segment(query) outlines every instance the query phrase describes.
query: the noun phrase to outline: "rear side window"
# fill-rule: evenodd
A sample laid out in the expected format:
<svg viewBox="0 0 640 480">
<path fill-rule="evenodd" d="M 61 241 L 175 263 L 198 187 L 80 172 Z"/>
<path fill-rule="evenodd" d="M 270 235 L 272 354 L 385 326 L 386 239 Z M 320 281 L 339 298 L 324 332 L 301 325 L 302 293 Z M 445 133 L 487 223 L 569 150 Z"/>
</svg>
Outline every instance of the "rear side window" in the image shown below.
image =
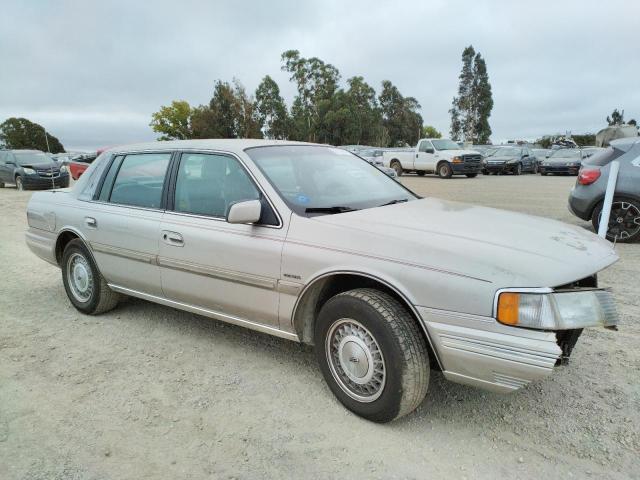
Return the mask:
<svg viewBox="0 0 640 480">
<path fill-rule="evenodd" d="M 4 152 L 0 151 L 0 164 L 4 164 L 6 163 L 7 153 L 8 152 Z"/>
<path fill-rule="evenodd" d="M 604 166 L 608 164 L 612 161 L 621 156 L 624 152 L 609 146 L 606 150 L 597 152 L 583 162 L 583 164 L 587 165 L 598 166 Z"/>
<path fill-rule="evenodd" d="M 159 208 L 161 203 L 163 187 L 167 170 L 172 153 L 157 154 L 132 154 L 124 157 L 117 168 L 109 198 L 110 203 L 150 208 Z M 106 176 L 109 177 L 112 173 L 110 169 Z M 103 191 L 99 198 L 103 199 Z M 103 189 L 106 185 L 106 177 Z M 112 167 L 117 163 L 113 162 Z"/>
</svg>

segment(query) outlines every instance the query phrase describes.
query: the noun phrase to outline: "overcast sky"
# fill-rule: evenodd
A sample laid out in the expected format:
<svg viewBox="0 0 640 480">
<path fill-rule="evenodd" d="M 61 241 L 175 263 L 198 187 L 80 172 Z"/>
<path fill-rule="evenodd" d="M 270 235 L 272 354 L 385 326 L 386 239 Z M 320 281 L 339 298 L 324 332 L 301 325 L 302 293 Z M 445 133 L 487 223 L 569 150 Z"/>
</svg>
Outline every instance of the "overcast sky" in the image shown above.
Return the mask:
<svg viewBox="0 0 640 480">
<path fill-rule="evenodd" d="M 0 18 L 0 122 L 11 116 L 23 116 L 42 124 L 70 150 L 156 139 L 148 125 L 151 113 L 175 99 L 185 99 L 193 105 L 209 102 L 215 80 L 238 78 L 252 92 L 266 73 L 275 78 L 289 104 L 296 90 L 281 69 L 280 54 L 287 49 L 298 49 L 304 57 L 317 56 L 340 69 L 343 84 L 350 76 L 361 75 L 379 92 L 381 80 L 390 79 L 404 95 L 416 97 L 422 106 L 423 119 L 445 133 L 449 130 L 448 109 L 456 92 L 463 48 L 470 44 L 486 58 L 495 103 L 490 121 L 493 141 L 533 137 L 570 130 L 574 133 L 594 132 L 603 127 L 605 117 L 616 107 L 625 109 L 625 118 L 640 118 L 640 2 L 636 0 L 598 2 L 580 1 L 483 2 L 479 1 L 275 1 L 71 1 L 3 0 Z"/>
</svg>

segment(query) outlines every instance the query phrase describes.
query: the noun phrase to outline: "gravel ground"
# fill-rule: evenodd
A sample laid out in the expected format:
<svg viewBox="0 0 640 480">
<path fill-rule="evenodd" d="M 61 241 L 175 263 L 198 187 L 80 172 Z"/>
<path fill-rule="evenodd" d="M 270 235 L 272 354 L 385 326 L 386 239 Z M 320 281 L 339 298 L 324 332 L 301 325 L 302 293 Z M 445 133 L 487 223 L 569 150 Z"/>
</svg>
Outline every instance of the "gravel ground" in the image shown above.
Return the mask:
<svg viewBox="0 0 640 480">
<path fill-rule="evenodd" d="M 614 287 L 622 319 L 621 331 L 588 330 L 578 343 L 569 366 L 558 369 L 553 377 L 506 396 L 445 382 L 440 374 L 433 372 L 428 396 L 416 412 L 396 422 L 382 426 L 364 421 L 341 407 L 324 383 L 310 348 L 143 301 L 129 299 L 112 312 L 96 317 L 79 315 L 66 298 L 58 270 L 33 256 L 24 245 L 25 209 L 30 193 L 0 188 L 0 479 L 314 478 L 638 478 L 640 470 L 640 329 L 637 322 L 640 312 L 640 244 L 616 246 L 622 260 L 599 276 L 601 285 Z M 575 178 L 528 176 L 514 177 L 497 176 L 443 180 L 432 177 L 403 176 L 402 181 L 419 193 L 535 214 L 589 227 L 566 211 L 566 197 Z"/>
</svg>

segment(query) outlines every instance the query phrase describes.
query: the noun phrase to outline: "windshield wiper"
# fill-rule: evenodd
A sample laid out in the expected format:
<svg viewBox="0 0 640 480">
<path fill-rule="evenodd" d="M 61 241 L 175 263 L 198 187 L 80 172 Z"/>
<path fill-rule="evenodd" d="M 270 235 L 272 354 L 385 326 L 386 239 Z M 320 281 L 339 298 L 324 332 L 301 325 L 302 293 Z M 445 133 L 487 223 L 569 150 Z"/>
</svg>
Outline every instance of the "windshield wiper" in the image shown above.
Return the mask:
<svg viewBox="0 0 640 480">
<path fill-rule="evenodd" d="M 331 206 L 329 207 L 309 207 L 305 209 L 305 213 L 327 213 L 332 214 L 349 212 L 359 210 L 351 207 L 341 206 Z"/>
<path fill-rule="evenodd" d="M 379 207 L 401 203 L 408 202 L 408 199 L 394 199 L 389 202 L 379 205 Z"/>
</svg>

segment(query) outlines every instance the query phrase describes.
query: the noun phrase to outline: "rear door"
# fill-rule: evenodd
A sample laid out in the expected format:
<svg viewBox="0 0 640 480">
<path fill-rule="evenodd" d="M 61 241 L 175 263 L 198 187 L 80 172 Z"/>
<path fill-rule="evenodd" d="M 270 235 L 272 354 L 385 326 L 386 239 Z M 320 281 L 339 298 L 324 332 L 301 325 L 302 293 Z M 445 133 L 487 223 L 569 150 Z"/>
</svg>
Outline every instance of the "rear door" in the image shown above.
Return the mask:
<svg viewBox="0 0 640 480">
<path fill-rule="evenodd" d="M 9 156 L 9 152 L 5 151 L 0 151 L 0 182 L 7 183 L 11 183 L 12 181 L 9 174 L 9 166 L 5 164 Z"/>
<path fill-rule="evenodd" d="M 160 267 L 164 296 L 171 300 L 205 309 L 219 315 L 274 326 L 278 326 L 278 300 L 277 283 L 280 276 L 281 254 L 285 237 L 285 231 L 280 220 L 253 178 L 236 156 L 224 153 L 200 152 L 183 152 L 176 163 L 171 197 L 161 225 L 158 263 Z M 240 200 L 262 200 L 262 218 L 258 224 L 231 224 L 226 222 L 226 214 L 231 204 Z"/>
<path fill-rule="evenodd" d="M 100 270 L 109 283 L 125 288 L 152 295 L 161 296 L 160 274 L 157 259 L 160 227 L 166 196 L 167 174 L 172 156 L 172 152 L 159 152 L 157 153 L 135 153 L 119 155 L 113 159 L 95 195 L 91 210 L 83 212 L 82 227 L 91 247 Z"/>
</svg>

